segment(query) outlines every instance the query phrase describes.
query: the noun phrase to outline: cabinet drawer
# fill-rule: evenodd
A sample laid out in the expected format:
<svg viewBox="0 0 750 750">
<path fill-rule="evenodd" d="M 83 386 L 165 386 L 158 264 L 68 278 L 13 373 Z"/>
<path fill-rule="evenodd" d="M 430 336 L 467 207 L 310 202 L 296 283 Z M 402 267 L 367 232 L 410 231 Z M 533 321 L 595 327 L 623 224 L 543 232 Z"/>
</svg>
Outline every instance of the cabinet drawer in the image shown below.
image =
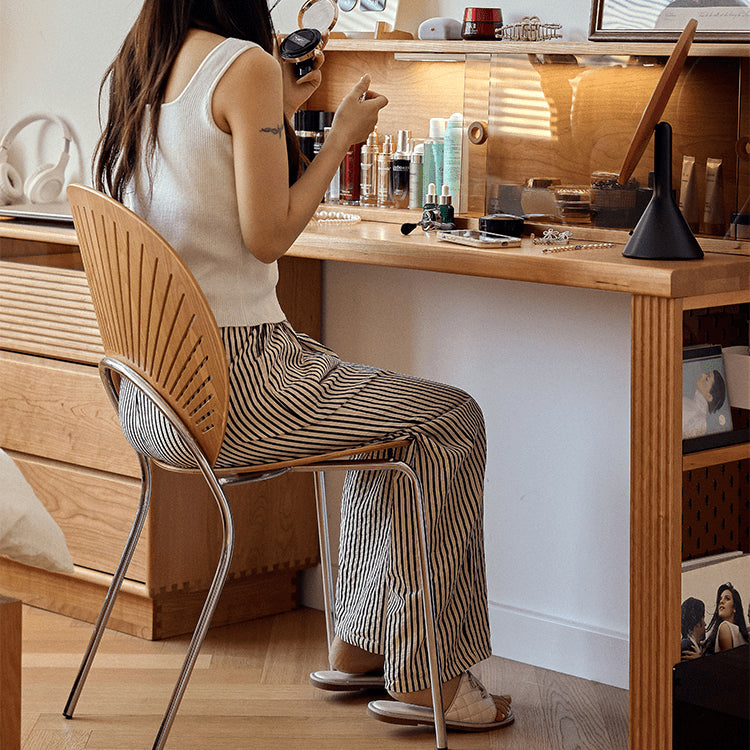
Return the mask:
<svg viewBox="0 0 750 750">
<path fill-rule="evenodd" d="M 123 436 L 117 417 L 105 393 L 96 367 L 65 362 L 4 351 L 0 351 L 0 445 L 7 449 L 140 479 L 140 468 L 135 453 Z"/>
<path fill-rule="evenodd" d="M 137 507 L 140 494 L 140 481 L 57 463 L 18 453 L 10 453 L 39 499 L 63 531 L 75 564 L 109 574 L 114 573 Z M 150 534 L 146 528 L 142 535 L 127 573 L 129 579 L 145 582 Z"/>
<path fill-rule="evenodd" d="M 85 275 L 79 270 L 4 261 L 0 261 L 0 337 L 5 348 L 15 351 L 92 364 L 98 363 L 104 352 Z"/>
</svg>

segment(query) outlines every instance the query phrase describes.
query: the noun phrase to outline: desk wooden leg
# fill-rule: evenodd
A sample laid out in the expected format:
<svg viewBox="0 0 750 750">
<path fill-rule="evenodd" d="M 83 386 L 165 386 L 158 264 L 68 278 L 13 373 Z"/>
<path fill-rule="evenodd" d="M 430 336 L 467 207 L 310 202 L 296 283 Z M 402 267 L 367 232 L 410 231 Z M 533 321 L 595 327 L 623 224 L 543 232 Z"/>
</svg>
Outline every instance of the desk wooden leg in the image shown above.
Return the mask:
<svg viewBox="0 0 750 750">
<path fill-rule="evenodd" d="M 682 305 L 679 300 L 635 295 L 631 303 L 631 526 L 630 549 L 630 750 L 672 750 L 672 668 L 679 660 L 681 577 L 681 411 Z"/>
<path fill-rule="evenodd" d="M 22 610 L 20 601 L 0 595 L 0 749 L 5 750 L 20 750 L 21 713 L 21 654 Z"/>
</svg>

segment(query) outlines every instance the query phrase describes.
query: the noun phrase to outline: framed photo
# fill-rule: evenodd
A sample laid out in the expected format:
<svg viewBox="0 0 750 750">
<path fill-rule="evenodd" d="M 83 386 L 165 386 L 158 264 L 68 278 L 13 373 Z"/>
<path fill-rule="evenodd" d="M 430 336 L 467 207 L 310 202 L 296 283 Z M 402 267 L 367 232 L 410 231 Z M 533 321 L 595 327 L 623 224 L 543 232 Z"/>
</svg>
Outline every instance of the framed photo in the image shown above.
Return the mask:
<svg viewBox="0 0 750 750">
<path fill-rule="evenodd" d="M 748 602 L 750 598 L 750 554 L 735 550 L 683 562 L 681 580 L 682 600 L 681 613 L 682 635 L 681 646 L 682 660 L 691 660 L 708 653 L 717 653 L 716 638 L 711 625 L 718 626 L 723 618 L 718 605 L 723 592 L 734 600 L 729 609 L 735 609 L 733 620 L 742 639 L 736 639 L 733 647 L 741 644 L 747 633 Z"/>
<path fill-rule="evenodd" d="M 728 42 L 741 43 L 750 41 L 750 0 L 637 0 L 592 0 L 589 39 L 596 41 L 644 41 L 663 42 L 676 41 L 689 20 L 694 17 L 698 22 L 695 42 Z"/>
<path fill-rule="evenodd" d="M 690 448 L 699 450 L 726 443 L 720 439 L 705 440 L 711 436 L 732 432 L 733 426 L 724 366 L 720 345 L 699 345 L 685 348 L 683 353 L 682 421 L 683 445 L 684 449 Z"/>
</svg>

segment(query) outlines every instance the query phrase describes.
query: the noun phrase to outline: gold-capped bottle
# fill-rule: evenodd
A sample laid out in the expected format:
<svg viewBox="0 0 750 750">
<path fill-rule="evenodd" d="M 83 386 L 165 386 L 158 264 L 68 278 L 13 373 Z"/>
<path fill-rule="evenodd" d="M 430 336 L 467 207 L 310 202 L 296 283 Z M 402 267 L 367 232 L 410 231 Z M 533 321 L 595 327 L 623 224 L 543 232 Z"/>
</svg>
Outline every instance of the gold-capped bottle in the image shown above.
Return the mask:
<svg viewBox="0 0 750 750">
<path fill-rule="evenodd" d="M 377 131 L 375 130 L 369 134 L 366 142 L 361 149 L 360 180 L 360 205 L 367 206 L 376 206 L 378 195 L 378 168 L 377 161 L 379 150 L 379 144 Z"/>
<path fill-rule="evenodd" d="M 392 137 L 389 135 L 385 135 L 382 149 L 377 158 L 377 179 L 378 183 L 377 196 L 377 207 L 388 208 L 393 207 L 393 198 L 391 180 L 391 166 L 393 151 Z"/>
</svg>

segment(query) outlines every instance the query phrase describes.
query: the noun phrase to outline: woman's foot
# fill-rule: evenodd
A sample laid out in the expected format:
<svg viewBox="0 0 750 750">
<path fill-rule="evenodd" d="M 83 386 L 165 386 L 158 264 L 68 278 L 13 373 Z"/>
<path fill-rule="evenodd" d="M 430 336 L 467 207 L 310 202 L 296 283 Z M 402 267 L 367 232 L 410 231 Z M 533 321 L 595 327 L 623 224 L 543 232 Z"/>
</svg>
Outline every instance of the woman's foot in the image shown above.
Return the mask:
<svg viewBox="0 0 750 750">
<path fill-rule="evenodd" d="M 483 685 L 470 672 L 466 672 L 444 683 L 442 689 L 443 705 L 447 718 L 459 708 L 453 705 L 460 686 L 461 692 L 461 700 L 465 702 L 467 695 L 470 701 L 475 698 L 477 703 L 484 702 L 484 723 L 498 722 L 504 725 L 512 720 L 511 695 L 489 695 Z M 431 690 L 427 689 L 413 692 L 400 692 L 388 690 L 389 694 L 397 701 L 407 704 L 431 708 L 433 704 Z M 495 717 L 490 716 L 489 705 L 489 699 L 494 703 Z"/>
<path fill-rule="evenodd" d="M 384 656 L 366 651 L 356 646 L 346 643 L 335 635 L 329 653 L 329 660 L 333 669 L 350 674 L 366 674 L 372 672 L 382 672 L 384 667 Z"/>
</svg>

